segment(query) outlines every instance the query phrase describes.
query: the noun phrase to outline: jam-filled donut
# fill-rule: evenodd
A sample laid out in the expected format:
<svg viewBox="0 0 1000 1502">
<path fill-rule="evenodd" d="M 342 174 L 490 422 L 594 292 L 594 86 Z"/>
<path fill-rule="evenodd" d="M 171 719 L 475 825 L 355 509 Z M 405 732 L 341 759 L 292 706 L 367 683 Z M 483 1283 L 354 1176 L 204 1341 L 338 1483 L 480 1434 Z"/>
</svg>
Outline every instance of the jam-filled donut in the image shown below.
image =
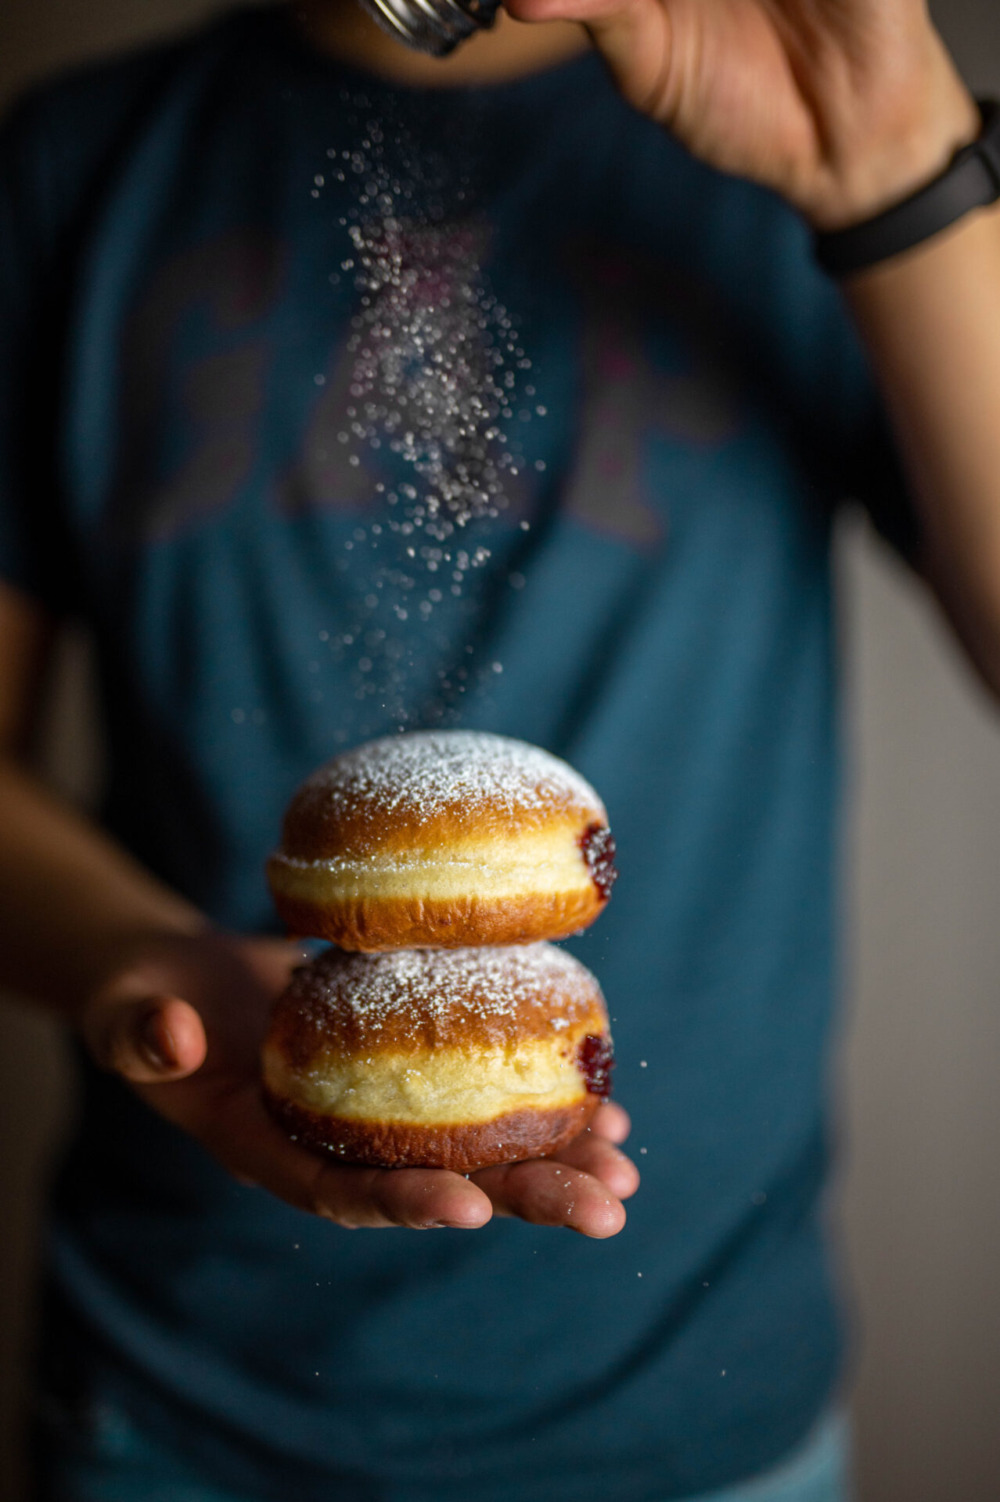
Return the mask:
<svg viewBox="0 0 1000 1502">
<path fill-rule="evenodd" d="M 517 943 L 561 938 L 590 924 L 605 906 L 614 878 L 614 846 L 603 805 L 590 785 L 562 760 L 525 743 L 484 732 L 417 732 L 376 740 L 338 757 L 309 777 L 292 799 L 285 817 L 282 845 L 269 861 L 268 874 L 277 910 L 295 934 L 327 938 L 347 950 L 374 951 L 411 947 Z"/>
<path fill-rule="evenodd" d="M 386 1167 L 431 1166 L 461 1171 L 551 1154 L 576 1136 L 610 1092 L 611 1047 L 606 1010 L 598 984 L 587 969 L 567 953 L 543 943 L 526 946 L 409 951 L 370 955 L 329 951 L 297 971 L 277 1003 L 263 1050 L 264 1093 L 270 1110 L 296 1139 L 350 1162 Z"/>
</svg>

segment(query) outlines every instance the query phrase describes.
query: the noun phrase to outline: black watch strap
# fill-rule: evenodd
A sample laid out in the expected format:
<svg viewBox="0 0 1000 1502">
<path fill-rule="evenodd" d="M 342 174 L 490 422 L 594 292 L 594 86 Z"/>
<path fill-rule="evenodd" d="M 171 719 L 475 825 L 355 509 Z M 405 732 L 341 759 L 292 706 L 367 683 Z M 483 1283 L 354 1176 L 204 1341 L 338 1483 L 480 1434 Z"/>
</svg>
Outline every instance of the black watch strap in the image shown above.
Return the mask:
<svg viewBox="0 0 1000 1502">
<path fill-rule="evenodd" d="M 921 244 L 976 208 L 987 206 L 1000 199 L 1000 106 L 994 101 L 978 101 L 984 127 L 979 139 L 959 151 L 942 174 L 915 194 L 865 222 L 840 230 L 815 235 L 814 252 L 821 267 L 834 276 L 846 276 L 870 267 Z"/>
</svg>

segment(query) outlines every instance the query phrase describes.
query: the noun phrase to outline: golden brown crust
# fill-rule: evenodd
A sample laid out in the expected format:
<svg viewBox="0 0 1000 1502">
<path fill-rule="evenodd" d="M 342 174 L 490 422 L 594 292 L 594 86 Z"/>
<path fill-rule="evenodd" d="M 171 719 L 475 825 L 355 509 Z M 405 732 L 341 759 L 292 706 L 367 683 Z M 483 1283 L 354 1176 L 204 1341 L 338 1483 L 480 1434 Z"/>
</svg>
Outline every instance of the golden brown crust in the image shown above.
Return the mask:
<svg viewBox="0 0 1000 1502">
<path fill-rule="evenodd" d="M 314 1112 L 277 1097 L 264 1086 L 265 1104 L 294 1139 L 313 1149 L 327 1152 L 345 1162 L 380 1167 L 436 1167 L 466 1173 L 485 1167 L 551 1155 L 571 1141 L 586 1127 L 600 1102 L 594 1095 L 577 1104 L 550 1110 L 538 1108 L 507 1113 L 490 1122 L 436 1127 L 348 1120 Z"/>
<path fill-rule="evenodd" d="M 582 1129 L 606 1090 L 610 1043 L 606 1010 L 597 981 L 579 961 L 554 945 L 412 950 L 373 954 L 328 950 L 296 971 L 275 1007 L 262 1054 L 264 1089 L 273 1113 L 297 1138 L 349 1161 L 391 1167 L 412 1164 L 470 1169 L 552 1153 Z M 601 1059 L 605 1074 L 595 1073 L 594 1057 Z"/>
<path fill-rule="evenodd" d="M 343 947 L 371 953 L 405 947 L 492 945 L 563 938 L 591 924 L 605 905 L 613 878 L 613 848 L 604 808 L 594 790 L 567 764 L 534 746 L 486 733 L 451 730 L 386 737 L 351 750 L 316 771 L 295 793 L 285 815 L 282 845 L 268 863 L 268 876 L 277 909 L 294 933 L 326 938 Z"/>
<path fill-rule="evenodd" d="M 569 804 L 543 799 L 514 811 L 486 803 L 472 806 L 455 800 L 429 812 L 401 806 L 388 810 L 375 804 L 333 798 L 325 788 L 307 783 L 294 795 L 283 820 L 282 849 L 286 855 L 303 860 L 326 860 L 346 856 L 359 858 L 378 853 L 388 855 L 447 849 L 470 838 L 503 840 L 512 834 L 544 829 L 564 832 L 568 841 L 575 841 L 590 823 L 607 823 L 603 806 L 596 800 L 590 804 L 578 799 Z"/>
<path fill-rule="evenodd" d="M 326 939 L 343 949 L 371 953 L 407 948 L 518 944 L 565 938 L 591 925 L 607 902 L 590 880 L 575 892 L 529 893 L 521 897 L 481 899 L 471 895 L 463 900 L 405 900 L 381 897 L 356 897 L 333 903 L 308 903 L 283 894 L 272 878 L 274 906 L 292 934 Z"/>
<path fill-rule="evenodd" d="M 372 1055 L 406 1053 L 418 1064 L 421 1056 L 454 1047 L 468 1053 L 470 1070 L 474 1072 L 478 1055 L 490 1048 L 512 1049 L 529 1040 L 557 1040 L 559 1051 L 569 1057 L 587 1034 L 604 1036 L 609 1028 L 606 1007 L 598 982 L 585 967 L 562 950 L 540 945 L 503 949 L 370 955 L 329 951 L 295 971 L 272 1014 L 267 1040 L 296 1072 L 323 1069 L 323 1055 Z"/>
<path fill-rule="evenodd" d="M 442 850 L 471 836 L 487 840 L 564 825 L 569 838 L 575 838 L 590 823 L 606 824 L 608 815 L 594 789 L 564 762 L 537 747 L 502 736 L 468 731 L 416 732 L 383 738 L 346 752 L 312 774 L 299 788 L 288 807 L 283 828 L 283 852 L 294 858 L 309 860 Z"/>
</svg>

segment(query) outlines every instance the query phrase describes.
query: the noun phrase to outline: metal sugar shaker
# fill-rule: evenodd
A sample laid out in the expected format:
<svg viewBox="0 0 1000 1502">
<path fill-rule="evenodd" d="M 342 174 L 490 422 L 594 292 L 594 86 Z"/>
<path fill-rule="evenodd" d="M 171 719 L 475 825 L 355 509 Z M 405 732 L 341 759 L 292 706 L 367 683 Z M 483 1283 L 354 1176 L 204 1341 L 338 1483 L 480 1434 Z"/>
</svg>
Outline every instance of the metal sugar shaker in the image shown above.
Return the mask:
<svg viewBox="0 0 1000 1502">
<path fill-rule="evenodd" d="M 361 0 L 362 5 L 382 27 L 414 49 L 436 56 L 445 56 L 464 40 L 476 32 L 493 26 L 499 6 L 499 0 Z"/>
</svg>

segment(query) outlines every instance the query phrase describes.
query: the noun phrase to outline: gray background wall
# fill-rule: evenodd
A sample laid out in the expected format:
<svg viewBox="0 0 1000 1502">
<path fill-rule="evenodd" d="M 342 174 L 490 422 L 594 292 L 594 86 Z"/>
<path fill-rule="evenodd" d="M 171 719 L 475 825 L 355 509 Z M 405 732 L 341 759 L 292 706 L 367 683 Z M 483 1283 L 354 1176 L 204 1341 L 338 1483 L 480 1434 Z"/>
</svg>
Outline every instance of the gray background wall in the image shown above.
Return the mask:
<svg viewBox="0 0 1000 1502">
<path fill-rule="evenodd" d="M 843 616 L 856 793 L 850 832 L 852 985 L 841 1067 L 843 1167 L 834 1207 L 852 1278 L 861 1345 L 853 1390 L 861 1502 L 995 1502 L 1000 1495 L 1000 1139 L 1000 722 L 979 693 L 916 587 L 851 523 L 841 543 Z M 14 1436 L 32 1276 L 39 1184 L 66 1108 L 68 1083 L 57 1038 L 48 1026 L 12 1002 L 0 1013 L 0 1499 L 21 1502 Z M 0 102 L 24 81 L 61 62 L 190 23 L 221 3 L 209 0 L 5 0 L 0 11 Z M 86 662 L 70 641 L 57 695 L 48 758 L 54 776 L 75 795 L 86 795 L 94 761 L 86 717 Z M 937 16 L 974 88 L 1000 92 L 1000 9 L 993 0 L 940 0 Z"/>
</svg>

